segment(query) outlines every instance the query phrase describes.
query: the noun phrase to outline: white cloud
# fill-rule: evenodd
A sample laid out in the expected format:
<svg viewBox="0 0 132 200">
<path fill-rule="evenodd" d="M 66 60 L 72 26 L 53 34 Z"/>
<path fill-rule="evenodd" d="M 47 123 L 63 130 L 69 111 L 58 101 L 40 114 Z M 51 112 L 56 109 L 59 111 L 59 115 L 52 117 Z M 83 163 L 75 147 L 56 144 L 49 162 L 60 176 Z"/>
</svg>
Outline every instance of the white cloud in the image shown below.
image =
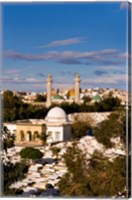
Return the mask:
<svg viewBox="0 0 132 200">
<path fill-rule="evenodd" d="M 49 44 L 40 46 L 40 48 L 51 47 L 61 46 L 66 45 L 74 44 L 81 43 L 82 42 L 82 38 L 68 38 L 70 39 L 61 40 L 53 41 L 50 43 Z"/>
<path fill-rule="evenodd" d="M 21 71 L 18 69 L 10 69 L 8 70 L 3 70 L 4 74 L 15 74 Z"/>
<path fill-rule="evenodd" d="M 89 64 L 108 65 L 118 65 L 120 64 L 127 59 L 127 57 L 126 53 L 118 52 L 118 50 L 116 49 L 103 49 L 105 50 L 84 52 L 68 51 L 62 51 L 64 52 L 55 51 L 45 52 L 47 53 L 35 55 L 25 54 L 14 52 L 8 51 L 4 54 L 6 58 L 17 60 L 37 61 L 46 60 L 51 60 L 55 61 L 59 63 L 66 64 L 82 64 L 82 62 L 85 62 L 85 64 Z"/>
<path fill-rule="evenodd" d="M 97 69 L 103 70 L 107 70 L 105 71 L 110 70 L 116 70 L 120 69 L 120 66 L 101 66 L 97 67 Z"/>
</svg>

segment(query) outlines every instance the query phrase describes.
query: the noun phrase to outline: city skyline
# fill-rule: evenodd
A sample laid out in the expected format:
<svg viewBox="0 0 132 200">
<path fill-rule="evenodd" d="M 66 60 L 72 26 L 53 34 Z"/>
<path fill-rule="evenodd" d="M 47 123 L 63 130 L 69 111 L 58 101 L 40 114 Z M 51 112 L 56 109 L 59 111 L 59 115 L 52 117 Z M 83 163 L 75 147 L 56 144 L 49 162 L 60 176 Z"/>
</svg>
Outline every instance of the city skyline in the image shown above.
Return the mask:
<svg viewBox="0 0 132 200">
<path fill-rule="evenodd" d="M 3 89 L 17 90 L 22 91 L 30 91 L 41 92 L 46 91 L 46 81 L 48 74 L 52 74 L 53 78 L 53 86 L 56 88 L 68 88 L 73 87 L 75 74 L 79 73 L 81 77 L 81 88 L 88 88 L 97 87 L 126 89 L 127 71 L 127 60 L 128 56 L 127 47 L 127 29 L 128 3 L 123 2 L 101 3 L 92 3 L 88 2 L 86 3 L 38 3 L 34 4 L 28 3 L 14 3 L 2 4 L 2 13 L 3 51 L 3 55 L 4 55 L 2 67 L 3 73 L 2 77 Z"/>
</svg>

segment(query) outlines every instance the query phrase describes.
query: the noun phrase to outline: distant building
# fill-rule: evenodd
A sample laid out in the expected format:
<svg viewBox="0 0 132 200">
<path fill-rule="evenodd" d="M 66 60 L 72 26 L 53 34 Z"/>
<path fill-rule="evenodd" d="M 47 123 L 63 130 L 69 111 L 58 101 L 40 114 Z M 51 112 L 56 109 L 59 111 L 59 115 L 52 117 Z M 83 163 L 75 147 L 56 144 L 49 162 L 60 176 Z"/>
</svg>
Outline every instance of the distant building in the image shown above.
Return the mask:
<svg viewBox="0 0 132 200">
<path fill-rule="evenodd" d="M 100 102 L 102 99 L 100 95 L 96 95 L 92 97 L 92 102 L 91 100 L 92 103 L 96 102 Z"/>
<path fill-rule="evenodd" d="M 57 94 L 53 96 L 52 102 L 56 103 L 60 103 L 64 102 L 64 100 L 63 96 L 62 96 L 58 94 Z"/>
<path fill-rule="evenodd" d="M 80 101 L 80 81 L 81 83 L 80 75 L 78 74 L 76 74 L 74 82 L 74 86 L 73 93 L 74 97 L 73 95 L 74 102 L 78 103 L 79 105 Z M 52 103 L 53 99 L 54 101 L 55 103 L 55 99 L 53 98 L 52 97 L 52 89 L 53 91 L 52 86 L 53 80 L 52 75 L 49 74 L 47 80 L 47 99 L 46 104 L 48 108 Z M 64 100 L 64 98 L 62 99 L 61 100 L 59 96 L 59 100 L 57 96 L 56 102 L 57 101 L 58 102 L 63 102 Z"/>
</svg>

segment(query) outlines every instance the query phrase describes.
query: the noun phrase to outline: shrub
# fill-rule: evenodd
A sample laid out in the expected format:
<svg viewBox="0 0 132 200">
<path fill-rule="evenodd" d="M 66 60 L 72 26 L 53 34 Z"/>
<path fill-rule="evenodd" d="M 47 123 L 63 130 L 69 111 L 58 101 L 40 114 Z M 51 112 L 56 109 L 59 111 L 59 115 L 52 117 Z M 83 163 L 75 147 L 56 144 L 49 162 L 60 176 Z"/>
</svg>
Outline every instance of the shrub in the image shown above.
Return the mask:
<svg viewBox="0 0 132 200">
<path fill-rule="evenodd" d="M 31 147 L 27 147 L 23 149 L 20 151 L 20 156 L 23 158 L 34 159 L 38 159 L 42 158 L 43 154 L 42 152 L 37 149 L 35 149 Z"/>
<path fill-rule="evenodd" d="M 100 152 L 96 151 L 95 151 L 91 157 L 88 163 L 86 156 L 83 151 L 79 149 L 76 145 L 67 148 L 67 150 L 65 154 L 64 155 L 64 161 L 67 167 L 67 172 L 63 175 L 58 183 L 59 190 L 60 194 L 64 197 L 87 197 L 92 198 L 90 197 L 109 198 L 114 196 L 118 198 L 120 194 L 124 194 L 126 198 L 127 193 L 124 193 L 124 189 L 126 184 L 126 158 L 125 156 L 121 156 L 117 157 L 111 161 Z"/>
<path fill-rule="evenodd" d="M 106 146 L 104 147 L 110 148 L 114 145 L 113 144 L 111 140 L 111 138 L 121 137 L 121 141 L 125 146 L 126 134 L 126 130 L 125 125 L 126 127 L 126 121 L 125 112 L 120 111 L 111 114 L 107 120 L 103 121 L 95 128 L 94 133 L 95 136 L 98 141 L 99 142 L 104 144 Z"/>
<path fill-rule="evenodd" d="M 45 187 L 47 188 L 45 189 L 54 188 L 52 184 L 48 183 L 47 183 Z"/>
<path fill-rule="evenodd" d="M 5 164 L 2 165 L 2 169 L 4 174 L 3 187 L 3 192 L 5 195 L 20 194 L 22 192 L 20 188 L 20 190 L 13 188 L 15 189 L 11 189 L 10 186 L 12 183 L 22 180 L 24 177 L 25 179 L 25 173 L 29 172 L 28 171 L 28 166 L 25 162 L 15 163 L 15 164 L 8 162 L 5 166 Z"/>
<path fill-rule="evenodd" d="M 14 139 L 8 139 L 6 142 L 7 148 L 10 148 L 14 146 Z"/>
<path fill-rule="evenodd" d="M 58 156 L 61 149 L 57 147 L 52 147 L 51 150 L 54 156 L 56 156 L 57 160 L 58 158 Z"/>
<path fill-rule="evenodd" d="M 76 121 L 72 126 L 72 137 L 75 139 L 79 139 L 87 134 L 88 130 L 91 128 L 89 124 L 89 123 L 81 121 Z"/>
</svg>

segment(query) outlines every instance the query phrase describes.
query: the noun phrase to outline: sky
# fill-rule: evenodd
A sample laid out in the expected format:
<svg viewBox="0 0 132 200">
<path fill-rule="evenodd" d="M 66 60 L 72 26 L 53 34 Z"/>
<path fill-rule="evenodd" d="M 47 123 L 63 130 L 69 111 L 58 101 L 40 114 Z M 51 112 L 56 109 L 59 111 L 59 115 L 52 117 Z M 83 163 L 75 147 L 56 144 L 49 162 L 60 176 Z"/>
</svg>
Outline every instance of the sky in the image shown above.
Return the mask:
<svg viewBox="0 0 132 200">
<path fill-rule="evenodd" d="M 6 3 L 2 4 L 2 51 L 3 55 L 2 70 L 2 86 L 4 90 L 28 91 L 35 92 L 42 92 L 46 90 L 46 82 L 48 74 L 53 75 L 53 88 L 57 89 L 60 88 L 72 88 L 74 85 L 75 73 L 80 74 L 81 80 L 81 88 L 85 89 L 98 87 L 105 88 L 116 88 L 126 90 L 127 64 L 128 53 L 127 46 L 127 29 L 128 3 L 122 2 L 105 2 L 99 3 L 95 2 L 75 3 L 62 3 L 64 2 L 56 3 L 44 2 L 42 3 Z"/>
</svg>

